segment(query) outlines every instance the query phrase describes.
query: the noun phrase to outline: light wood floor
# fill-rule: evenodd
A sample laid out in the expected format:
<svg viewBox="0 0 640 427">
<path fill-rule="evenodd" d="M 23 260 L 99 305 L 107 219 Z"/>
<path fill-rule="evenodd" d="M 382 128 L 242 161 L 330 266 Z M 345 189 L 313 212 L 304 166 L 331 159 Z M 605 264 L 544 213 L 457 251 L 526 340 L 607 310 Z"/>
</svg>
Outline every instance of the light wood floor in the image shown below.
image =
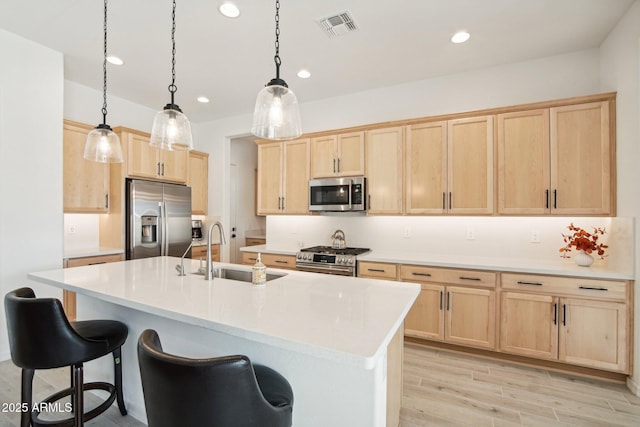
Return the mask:
<svg viewBox="0 0 640 427">
<path fill-rule="evenodd" d="M 403 405 L 401 413 L 401 427 L 430 426 L 570 426 L 640 426 L 640 397 L 635 396 L 623 385 L 515 365 L 406 343 L 405 348 Z M 10 361 L 0 363 L 0 402 L 20 402 L 20 370 Z M 37 401 L 68 384 L 68 369 L 37 371 L 34 383 Z M 113 405 L 107 412 L 85 425 L 93 426 L 145 427 L 131 416 L 122 417 Z M 19 427 L 19 414 L 2 411 L 0 415 L 0 427 Z"/>
</svg>

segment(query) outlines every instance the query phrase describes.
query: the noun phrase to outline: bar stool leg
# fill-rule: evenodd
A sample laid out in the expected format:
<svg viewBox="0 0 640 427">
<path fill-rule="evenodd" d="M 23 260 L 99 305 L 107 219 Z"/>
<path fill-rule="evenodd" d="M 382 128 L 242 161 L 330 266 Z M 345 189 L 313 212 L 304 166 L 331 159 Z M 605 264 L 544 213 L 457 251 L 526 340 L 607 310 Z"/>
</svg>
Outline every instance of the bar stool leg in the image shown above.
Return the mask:
<svg viewBox="0 0 640 427">
<path fill-rule="evenodd" d="M 75 419 L 75 427 L 82 427 L 83 425 L 84 406 L 83 395 L 83 386 L 84 382 L 83 375 L 83 364 L 81 363 L 74 366 L 74 383 L 75 387 L 73 390 L 75 404 L 73 407 Z"/>
<path fill-rule="evenodd" d="M 117 402 L 121 415 L 127 415 L 127 412 L 124 401 L 122 383 L 122 374 L 121 351 L 121 346 L 113 352 L 114 364 L 114 386 L 115 384 Z"/>
<path fill-rule="evenodd" d="M 35 371 L 32 369 L 22 369 L 21 400 L 23 407 L 26 403 L 27 407 L 26 408 L 22 407 L 21 410 L 21 427 L 29 427 L 31 424 L 32 394 L 33 379 Z"/>
</svg>

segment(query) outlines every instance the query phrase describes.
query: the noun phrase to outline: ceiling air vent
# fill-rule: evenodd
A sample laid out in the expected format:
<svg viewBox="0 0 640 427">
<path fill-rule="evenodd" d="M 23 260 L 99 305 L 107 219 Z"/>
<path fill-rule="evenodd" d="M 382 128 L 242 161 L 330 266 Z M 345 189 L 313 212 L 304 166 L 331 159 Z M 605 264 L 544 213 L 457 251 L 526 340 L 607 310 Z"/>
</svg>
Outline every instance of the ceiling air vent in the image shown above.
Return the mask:
<svg viewBox="0 0 640 427">
<path fill-rule="evenodd" d="M 340 36 L 358 29 L 352 17 L 348 11 L 344 11 L 335 15 L 318 20 L 319 24 L 328 35 L 330 37 Z"/>
</svg>

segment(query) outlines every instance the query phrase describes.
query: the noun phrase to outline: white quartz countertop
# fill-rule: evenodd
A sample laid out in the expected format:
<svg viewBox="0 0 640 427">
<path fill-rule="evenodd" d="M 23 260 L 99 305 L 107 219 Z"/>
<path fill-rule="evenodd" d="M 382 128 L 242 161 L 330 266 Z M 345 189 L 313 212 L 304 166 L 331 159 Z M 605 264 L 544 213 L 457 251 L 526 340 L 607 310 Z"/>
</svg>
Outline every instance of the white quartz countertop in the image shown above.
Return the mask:
<svg viewBox="0 0 640 427">
<path fill-rule="evenodd" d="M 621 280 L 635 280 L 634 271 L 623 271 L 600 265 L 596 263 L 590 267 L 578 267 L 572 259 L 563 259 L 559 257 L 554 260 L 526 259 L 500 257 L 476 256 L 441 255 L 421 253 L 386 252 L 374 249 L 357 257 L 358 261 L 364 261 L 421 265 L 437 267 L 484 270 L 504 272 L 514 272 L 534 274 L 556 275 L 602 279 Z M 242 247 L 240 251 L 281 254 L 288 255 L 296 255 L 299 249 L 277 248 L 267 245 Z"/>
<path fill-rule="evenodd" d="M 358 261 L 366 261 L 396 263 L 444 267 L 496 271 L 568 276 L 603 279 L 624 280 L 634 280 L 633 272 L 619 271 L 595 264 L 590 267 L 580 267 L 571 259 L 544 260 L 536 259 L 502 258 L 494 257 L 421 254 L 386 253 L 375 250 L 358 256 Z"/>
<path fill-rule="evenodd" d="M 30 279 L 130 308 L 278 347 L 369 369 L 385 354 L 387 346 L 404 319 L 420 291 L 420 285 L 414 284 L 272 269 L 266 271 L 287 275 L 268 282 L 265 287 L 257 287 L 245 282 L 216 278 L 212 281 L 206 281 L 203 276 L 192 274 L 180 277 L 174 269 L 181 259 L 172 257 L 157 257 L 111 263 L 30 273 Z M 216 267 L 222 267 L 250 271 L 250 267 L 234 264 L 214 263 Z M 185 259 L 186 271 L 197 271 L 199 261 Z"/>
</svg>

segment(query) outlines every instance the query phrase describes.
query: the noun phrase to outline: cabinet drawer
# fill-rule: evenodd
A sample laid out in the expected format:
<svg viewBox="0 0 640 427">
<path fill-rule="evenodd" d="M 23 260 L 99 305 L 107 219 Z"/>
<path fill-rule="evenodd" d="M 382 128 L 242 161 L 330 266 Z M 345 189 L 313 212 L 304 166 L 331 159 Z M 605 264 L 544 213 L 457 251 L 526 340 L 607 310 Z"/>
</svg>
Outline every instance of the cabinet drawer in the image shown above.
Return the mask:
<svg viewBox="0 0 640 427">
<path fill-rule="evenodd" d="M 266 243 L 266 239 L 258 238 L 246 238 L 245 241 L 245 245 L 248 246 L 262 245 Z"/>
<path fill-rule="evenodd" d="M 616 281 L 606 280 L 562 277 L 504 273 L 503 272 L 501 280 L 501 287 L 504 289 L 516 289 L 522 291 L 585 297 L 603 300 L 625 301 L 628 297 L 628 283 L 623 281 Z"/>
<path fill-rule="evenodd" d="M 262 262 L 268 267 L 290 269 L 295 269 L 296 260 L 295 256 L 285 255 L 272 254 L 262 253 L 261 258 Z M 254 258 L 256 255 L 254 252 Z"/>
<path fill-rule="evenodd" d="M 197 246 L 193 246 L 191 252 L 191 259 L 197 259 L 201 258 L 205 260 L 206 256 L 207 249 L 206 245 L 201 245 Z M 220 246 L 217 244 L 212 244 L 211 247 L 212 261 L 220 261 Z"/>
<path fill-rule="evenodd" d="M 374 262 L 358 261 L 358 276 L 361 277 L 379 278 L 383 279 L 396 280 L 397 278 L 397 264 L 380 263 Z"/>
<path fill-rule="evenodd" d="M 295 269 L 296 260 L 295 256 L 274 254 L 261 253 L 261 260 L 264 265 L 268 267 L 276 268 L 291 269 Z M 242 263 L 246 265 L 254 265 L 257 260 L 257 253 L 253 252 L 242 252 Z"/>
<path fill-rule="evenodd" d="M 492 272 L 472 270 L 462 270 L 413 265 L 400 265 L 400 279 L 406 281 L 421 281 L 461 285 L 466 285 L 482 287 L 495 288 L 496 284 L 496 273 Z"/>
<path fill-rule="evenodd" d="M 81 266 L 93 265 L 120 261 L 124 260 L 124 254 L 115 254 L 113 255 L 108 255 L 87 257 L 77 258 L 70 258 L 65 260 L 64 265 L 65 268 L 69 268 Z"/>
</svg>

